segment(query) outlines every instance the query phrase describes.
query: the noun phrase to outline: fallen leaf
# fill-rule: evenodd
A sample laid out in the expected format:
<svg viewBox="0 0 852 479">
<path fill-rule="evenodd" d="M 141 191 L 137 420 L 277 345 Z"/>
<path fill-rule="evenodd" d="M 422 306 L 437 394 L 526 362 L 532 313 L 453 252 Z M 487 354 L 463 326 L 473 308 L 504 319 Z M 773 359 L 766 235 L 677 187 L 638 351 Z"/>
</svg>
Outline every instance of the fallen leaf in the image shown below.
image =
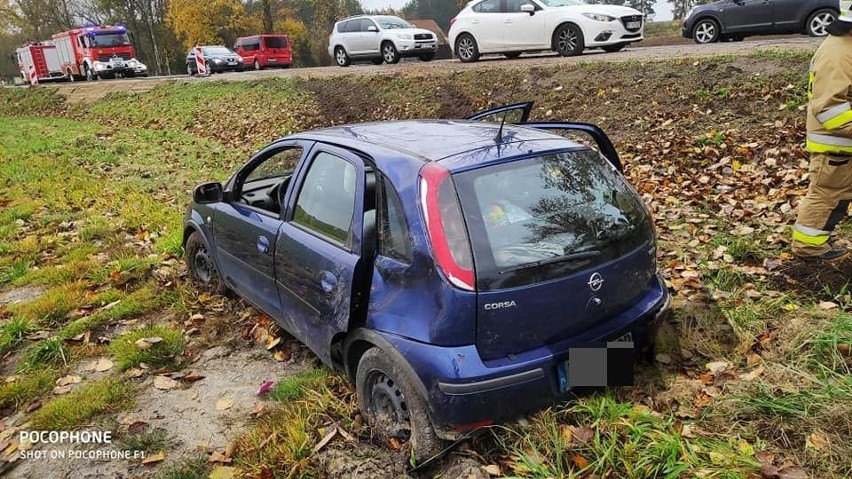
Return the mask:
<svg viewBox="0 0 852 479">
<path fill-rule="evenodd" d="M 825 310 L 830 310 L 834 309 L 839 308 L 839 305 L 836 303 L 828 301 L 822 301 L 817 305 L 818 309 Z"/>
<path fill-rule="evenodd" d="M 273 357 L 276 361 L 283 362 L 288 360 L 291 358 L 291 354 L 288 351 L 284 350 L 278 350 L 280 351 L 276 351 L 273 355 Z"/>
<path fill-rule="evenodd" d="M 148 427 L 148 423 L 146 422 L 137 420 L 131 423 L 128 427 L 128 431 L 132 434 L 137 434 L 141 432 Z"/>
<path fill-rule="evenodd" d="M 482 468 L 485 472 L 491 476 L 499 476 L 501 475 L 501 471 L 499 466 L 494 464 L 490 464 L 492 465 L 487 465 L 482 467 Z"/>
<path fill-rule="evenodd" d="M 102 358 L 90 364 L 86 369 L 87 371 L 104 372 L 112 368 L 114 364 L 110 359 L 106 358 Z"/>
<path fill-rule="evenodd" d="M 195 374 L 189 374 L 179 379 L 184 382 L 193 383 L 204 379 L 205 377 L 206 376 Z"/>
<path fill-rule="evenodd" d="M 144 373 L 143 369 L 137 368 L 133 368 L 129 370 L 128 370 L 126 374 L 128 377 L 132 378 L 136 378 L 141 377 Z"/>
<path fill-rule="evenodd" d="M 146 456 L 142 461 L 142 464 L 145 465 L 153 464 L 161 462 L 165 459 L 165 453 L 161 449 L 158 453 Z"/>
<path fill-rule="evenodd" d="M 216 409 L 219 411 L 224 411 L 229 409 L 234 405 L 234 401 L 230 399 L 224 398 L 222 398 L 216 401 Z"/>
<path fill-rule="evenodd" d="M 572 457 L 572 461 L 577 468 L 583 469 L 587 468 L 589 465 L 589 461 L 585 458 L 582 456 L 578 454 L 574 454 Z"/>
<path fill-rule="evenodd" d="M 238 470 L 234 467 L 226 466 L 220 466 L 213 469 L 209 475 L 209 479 L 233 479 L 237 477 Z"/>
<path fill-rule="evenodd" d="M 656 361 L 661 363 L 664 364 L 669 364 L 673 361 L 670 355 L 664 353 L 660 353 L 655 356 Z"/>
<path fill-rule="evenodd" d="M 226 446 L 224 451 L 224 455 L 229 458 L 233 457 L 236 452 L 238 449 L 238 443 L 235 441 L 230 441 Z"/>
<path fill-rule="evenodd" d="M 52 394 L 57 395 L 63 395 L 68 393 L 71 391 L 72 387 L 71 385 L 67 385 L 65 386 L 57 386 L 53 388 L 52 393 Z"/>
<path fill-rule="evenodd" d="M 706 364 L 706 368 L 712 373 L 716 374 L 720 373 L 724 371 L 729 367 L 729 363 L 722 361 L 718 361 L 716 362 L 711 362 Z"/>
<path fill-rule="evenodd" d="M 154 387 L 161 390 L 171 390 L 179 387 L 180 383 L 172 378 L 165 376 L 159 375 L 155 377 L 153 383 Z"/>
<path fill-rule="evenodd" d="M 146 341 L 144 338 L 141 338 L 134 342 L 134 344 L 136 348 L 141 350 L 145 350 L 149 349 L 153 347 L 153 344 Z"/>
<path fill-rule="evenodd" d="M 818 432 L 814 432 L 807 437 L 806 442 L 806 447 L 821 451 L 827 448 L 829 444 L 827 437 L 822 434 Z"/>
<path fill-rule="evenodd" d="M 267 393 L 271 390 L 275 383 L 273 380 L 266 379 L 262 384 L 259 389 L 257 393 L 257 395 L 262 395 Z"/>
<path fill-rule="evenodd" d="M 590 427 L 585 426 L 578 428 L 573 428 L 572 431 L 573 435 L 574 443 L 581 444 L 585 444 L 589 443 L 593 440 L 594 436 L 594 432 Z"/>
<path fill-rule="evenodd" d="M 388 441 L 388 444 L 390 448 L 394 450 L 398 450 L 401 448 L 401 444 L 399 440 L 395 437 L 391 437 Z"/>
<path fill-rule="evenodd" d="M 271 350 L 273 349 L 281 343 L 281 339 L 280 337 L 276 338 L 271 337 L 270 335 L 266 348 L 267 350 Z"/>
<path fill-rule="evenodd" d="M 312 453 L 317 453 L 323 448 L 336 436 L 338 432 L 336 427 L 332 427 L 329 432 L 325 434 L 323 438 L 316 444 L 312 450 Z M 395 439 L 394 437 L 390 439 Z"/>
<path fill-rule="evenodd" d="M 809 479 L 809 476 L 805 470 L 797 466 L 788 466 L 782 468 L 778 470 L 778 479 Z"/>
<path fill-rule="evenodd" d="M 264 403 L 260 401 L 255 401 L 253 409 L 251 413 L 252 416 L 256 416 L 265 410 L 265 405 Z"/>
<path fill-rule="evenodd" d="M 214 451 L 208 458 L 208 463 L 223 463 L 227 464 L 232 462 L 232 459 L 217 451 Z"/>
<path fill-rule="evenodd" d="M 57 386 L 65 386 L 73 384 L 79 384 L 82 380 L 81 376 L 75 375 L 67 375 L 57 380 L 56 383 Z"/>
<path fill-rule="evenodd" d="M 764 367 L 760 366 L 751 372 L 739 375 L 739 379 L 745 381 L 752 381 L 758 377 L 764 372 Z"/>
<path fill-rule="evenodd" d="M 570 426 L 562 425 L 560 428 L 562 440 L 562 443 L 566 445 L 571 444 L 573 439 L 573 432 Z"/>
</svg>

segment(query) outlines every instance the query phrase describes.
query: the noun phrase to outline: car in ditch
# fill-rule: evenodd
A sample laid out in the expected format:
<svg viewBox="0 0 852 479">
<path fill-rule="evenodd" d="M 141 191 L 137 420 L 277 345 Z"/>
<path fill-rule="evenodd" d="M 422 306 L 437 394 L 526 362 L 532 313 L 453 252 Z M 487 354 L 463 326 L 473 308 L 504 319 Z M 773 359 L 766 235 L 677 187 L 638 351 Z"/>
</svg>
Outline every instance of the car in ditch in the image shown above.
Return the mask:
<svg viewBox="0 0 852 479">
<path fill-rule="evenodd" d="M 600 128 L 584 123 L 527 121 L 533 104 L 521 103 L 483 112 L 468 119 L 388 121 L 338 126 L 291 134 L 258 151 L 226 181 L 199 184 L 185 216 L 184 247 L 191 278 L 217 293 L 232 290 L 271 317 L 330 367 L 345 371 L 354 383 L 360 411 L 380 435 L 410 442 L 414 458 L 424 459 L 440 449 L 441 440 L 457 439 L 473 430 L 522 415 L 570 397 L 574 387 L 630 384 L 636 353 L 652 344 L 650 330 L 667 310 L 671 299 L 657 271 L 655 230 L 649 210 L 621 173 L 621 162 L 610 140 Z"/>
<path fill-rule="evenodd" d="M 748 36 L 801 33 L 816 37 L 827 36 L 827 28 L 838 16 L 838 2 L 834 0 L 722 0 L 693 7 L 686 15 L 682 24 L 682 37 L 693 39 L 698 44 L 711 43 L 721 41 L 739 41 Z"/>
<path fill-rule="evenodd" d="M 451 22 L 449 38 L 455 54 L 462 62 L 476 62 L 482 54 L 497 53 L 514 59 L 523 53 L 552 50 L 563 56 L 580 55 L 586 49 L 599 48 L 607 52 L 617 52 L 631 43 L 643 40 L 644 18 L 641 12 L 632 8 L 616 5 L 590 4 L 583 0 L 473 0 Z"/>
<path fill-rule="evenodd" d="M 218 73 L 238 71 L 244 71 L 243 59 L 238 54 L 224 46 L 218 45 L 200 46 L 207 68 L 210 73 Z M 198 74 L 198 68 L 196 60 L 196 48 L 193 48 L 188 51 L 186 59 L 186 70 L 188 75 L 191 76 Z"/>
</svg>

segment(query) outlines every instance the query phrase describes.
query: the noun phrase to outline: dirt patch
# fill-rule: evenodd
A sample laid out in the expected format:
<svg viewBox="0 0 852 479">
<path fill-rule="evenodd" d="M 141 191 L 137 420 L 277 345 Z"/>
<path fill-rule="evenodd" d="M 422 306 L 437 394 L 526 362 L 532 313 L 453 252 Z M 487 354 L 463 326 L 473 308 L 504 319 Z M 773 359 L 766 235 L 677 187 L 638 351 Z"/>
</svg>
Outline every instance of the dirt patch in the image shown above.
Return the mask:
<svg viewBox="0 0 852 479">
<path fill-rule="evenodd" d="M 6 293 L 0 294 L 0 307 L 27 301 L 35 299 L 45 293 L 46 289 L 41 286 L 24 286 L 7 291 Z"/>
<path fill-rule="evenodd" d="M 820 263 L 808 262 L 797 260 L 792 260 L 785 263 L 773 273 L 776 273 L 769 278 L 771 286 L 779 291 L 796 295 L 796 296 L 813 298 L 817 301 L 836 301 L 838 297 L 848 294 L 849 285 L 852 280 L 852 260 L 847 260 L 837 265 L 828 265 Z"/>
</svg>

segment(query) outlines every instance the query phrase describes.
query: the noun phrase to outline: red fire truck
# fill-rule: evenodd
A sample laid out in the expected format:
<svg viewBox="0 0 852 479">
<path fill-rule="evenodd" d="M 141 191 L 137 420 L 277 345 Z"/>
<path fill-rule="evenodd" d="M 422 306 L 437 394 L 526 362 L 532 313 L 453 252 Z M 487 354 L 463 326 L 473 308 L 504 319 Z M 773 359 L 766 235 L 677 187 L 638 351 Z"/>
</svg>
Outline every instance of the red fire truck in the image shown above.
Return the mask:
<svg viewBox="0 0 852 479">
<path fill-rule="evenodd" d="M 66 78 L 72 81 L 80 79 L 93 80 L 100 78 L 113 78 L 117 77 L 148 76 L 147 67 L 136 59 L 136 54 L 129 35 L 125 27 L 121 25 L 113 26 L 92 26 L 75 29 L 53 35 L 52 42 L 56 48 L 61 65 L 61 69 Z"/>
<path fill-rule="evenodd" d="M 56 49 L 53 45 L 41 43 L 31 43 L 16 49 L 16 57 L 19 70 L 25 82 L 30 83 L 33 79 L 33 74 L 39 83 L 52 80 L 62 79 L 63 75 Z"/>
</svg>

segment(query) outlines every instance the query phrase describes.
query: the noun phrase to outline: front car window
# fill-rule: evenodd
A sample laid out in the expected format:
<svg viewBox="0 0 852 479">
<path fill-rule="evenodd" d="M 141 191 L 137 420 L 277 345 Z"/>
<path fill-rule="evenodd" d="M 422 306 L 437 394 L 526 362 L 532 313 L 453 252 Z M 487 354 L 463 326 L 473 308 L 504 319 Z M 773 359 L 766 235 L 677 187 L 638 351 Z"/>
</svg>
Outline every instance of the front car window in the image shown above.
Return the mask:
<svg viewBox="0 0 852 479">
<path fill-rule="evenodd" d="M 353 164 L 341 158 L 325 152 L 320 152 L 314 159 L 306 176 L 296 204 L 293 222 L 344 246 L 348 246 L 356 198 L 356 184 L 357 170 Z"/>
<path fill-rule="evenodd" d="M 247 183 L 260 180 L 284 176 L 292 173 L 302 155 L 302 148 L 296 147 L 292 147 L 278 152 L 263 162 L 250 172 L 245 181 Z"/>
<path fill-rule="evenodd" d="M 592 267 L 622 256 L 652 240 L 652 229 L 648 215 L 637 194 L 596 150 L 585 149 L 545 155 L 478 169 L 454 175 L 472 242 L 478 278 L 485 282 L 484 289 L 514 287 L 543 281 L 564 275 L 566 270 Z M 553 261 L 565 257 L 579 258 L 571 261 Z M 538 267 L 537 262 L 549 263 Z"/>
<path fill-rule="evenodd" d="M 92 46 L 97 47 L 106 47 L 130 45 L 131 43 L 127 33 L 111 32 L 105 32 L 103 33 L 97 33 L 91 36 L 90 39 Z"/>
<path fill-rule="evenodd" d="M 402 29 L 413 28 L 415 27 L 402 19 L 397 17 L 377 17 L 376 20 L 378 22 L 382 29 Z"/>
</svg>

